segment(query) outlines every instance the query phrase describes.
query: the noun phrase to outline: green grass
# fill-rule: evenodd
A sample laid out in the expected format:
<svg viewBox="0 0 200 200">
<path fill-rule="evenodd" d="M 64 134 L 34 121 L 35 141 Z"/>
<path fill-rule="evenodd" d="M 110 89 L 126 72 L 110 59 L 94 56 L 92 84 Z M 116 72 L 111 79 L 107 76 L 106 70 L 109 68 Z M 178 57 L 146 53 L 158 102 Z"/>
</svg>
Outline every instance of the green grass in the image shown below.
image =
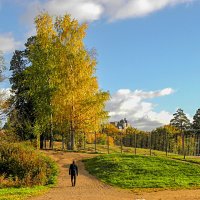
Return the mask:
<svg viewBox="0 0 200 200">
<path fill-rule="evenodd" d="M 181 188 L 200 188 L 200 165 L 194 164 L 189 161 L 185 162 L 176 160 L 172 160 L 171 158 L 167 158 L 158 156 L 128 155 L 110 154 L 112 155 L 103 155 L 90 159 L 84 161 L 87 170 L 93 175 L 94 175 L 102 181 L 111 185 L 129 189 L 140 188 L 165 188 L 163 189 L 174 188 L 176 189 Z"/>
<path fill-rule="evenodd" d="M 28 188 L 6 188 L 0 189 L 0 200 L 23 200 L 28 198 L 29 197 L 44 193 L 45 192 L 51 187 L 49 186 L 34 186 L 36 187 Z"/>
</svg>

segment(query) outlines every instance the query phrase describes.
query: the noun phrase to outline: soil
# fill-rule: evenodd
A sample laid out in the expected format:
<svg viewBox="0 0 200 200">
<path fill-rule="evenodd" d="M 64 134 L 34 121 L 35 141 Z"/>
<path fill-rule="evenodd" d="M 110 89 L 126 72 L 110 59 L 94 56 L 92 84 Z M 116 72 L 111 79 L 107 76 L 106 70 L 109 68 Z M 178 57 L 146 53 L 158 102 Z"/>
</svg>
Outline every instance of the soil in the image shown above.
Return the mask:
<svg viewBox="0 0 200 200">
<path fill-rule="evenodd" d="M 159 191 L 141 192 L 135 192 L 128 190 L 121 189 L 109 186 L 101 182 L 91 175 L 84 169 L 84 165 L 81 161 L 82 159 L 89 158 L 96 156 L 95 154 L 77 153 L 73 153 L 57 151 L 45 151 L 45 153 L 56 161 L 59 167 L 60 172 L 58 178 L 58 184 L 51 189 L 46 193 L 40 196 L 29 198 L 29 200 L 200 200 L 200 190 L 178 190 L 174 191 L 168 190 Z M 77 183 L 75 187 L 72 187 L 70 177 L 68 174 L 68 168 L 72 160 L 76 160 L 79 170 L 79 175 L 77 178 Z"/>
</svg>

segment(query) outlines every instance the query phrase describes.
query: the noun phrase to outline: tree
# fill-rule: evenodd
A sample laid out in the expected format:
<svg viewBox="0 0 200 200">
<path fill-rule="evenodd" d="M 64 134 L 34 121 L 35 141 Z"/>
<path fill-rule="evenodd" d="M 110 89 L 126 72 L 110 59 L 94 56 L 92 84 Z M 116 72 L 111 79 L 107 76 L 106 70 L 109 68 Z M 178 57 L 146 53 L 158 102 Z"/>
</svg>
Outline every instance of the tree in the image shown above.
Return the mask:
<svg viewBox="0 0 200 200">
<path fill-rule="evenodd" d="M 113 140 L 118 137 L 119 131 L 119 129 L 115 126 L 112 124 L 105 124 L 102 131 L 104 133 L 107 135 L 107 145 L 108 155 L 110 150 L 109 148 L 110 146 L 110 138 L 113 138 Z"/>
<path fill-rule="evenodd" d="M 169 125 L 164 125 L 164 126 L 157 128 L 151 132 L 152 134 L 152 148 L 156 150 L 160 150 L 163 151 L 165 150 L 167 156 L 168 152 L 172 152 L 176 153 L 178 145 L 178 135 L 180 134 L 180 130 L 177 128 L 173 126 Z"/>
<path fill-rule="evenodd" d="M 109 93 L 100 90 L 98 86 L 97 77 L 95 76 L 96 64 L 96 59 L 93 53 L 86 50 L 83 42 L 86 32 L 87 24 L 79 25 L 77 20 L 71 20 L 70 16 L 68 15 L 54 19 L 46 13 L 36 16 L 35 22 L 36 26 L 36 36 L 29 38 L 24 51 L 15 51 L 11 63 L 11 68 L 13 74 L 10 80 L 12 85 L 12 89 L 15 95 L 12 100 L 13 109 L 9 118 L 15 119 L 15 129 L 17 124 L 24 130 L 25 125 L 30 128 L 32 133 L 37 137 L 37 146 L 39 146 L 41 136 L 50 126 L 51 132 L 51 141 L 53 140 L 52 123 L 62 134 L 65 132 L 71 143 L 71 149 L 75 149 L 75 138 L 81 134 L 86 133 L 93 132 L 98 130 L 102 121 L 106 119 L 108 114 L 104 109 L 105 105 L 105 101 L 109 99 Z"/>
<path fill-rule="evenodd" d="M 182 109 L 179 108 L 173 115 L 174 116 L 172 120 L 171 118 L 170 125 L 171 125 L 181 130 L 182 138 L 182 152 L 184 155 L 184 159 L 185 157 L 185 146 L 184 148 L 185 142 L 185 136 L 184 131 L 185 131 L 191 127 L 190 121 L 189 120 L 185 114 Z"/>
<path fill-rule="evenodd" d="M 193 125 L 192 123 L 193 130 L 194 128 L 197 133 L 200 133 L 200 107 L 196 112 L 193 118 Z"/>
<path fill-rule="evenodd" d="M 125 141 L 130 141 L 129 142 L 129 143 L 130 144 L 126 146 L 129 146 L 134 147 L 134 153 L 136 156 L 137 148 L 137 139 L 138 135 L 140 132 L 139 130 L 135 128 L 130 126 L 131 127 L 128 127 L 126 131 L 127 133 L 127 137 L 126 135 Z M 128 143 L 128 142 L 125 142 L 127 143 Z"/>
<path fill-rule="evenodd" d="M 22 51 L 16 50 L 13 55 L 10 64 L 10 69 L 12 73 L 10 80 L 11 85 L 12 95 L 9 101 L 10 103 L 10 109 L 8 123 L 11 129 L 23 140 L 29 139 L 33 136 L 31 136 L 32 130 L 31 130 L 33 119 L 34 118 L 32 112 L 33 110 L 31 101 L 28 98 L 28 90 L 29 88 L 27 84 L 26 85 L 26 81 L 27 75 L 26 77 L 25 71 L 29 64 L 28 57 L 26 50 Z"/>
<path fill-rule="evenodd" d="M 48 58 L 49 64 L 53 65 L 53 74 L 50 78 L 50 82 L 55 88 L 55 89 L 52 95 L 52 99 L 51 103 L 53 111 L 53 121 L 57 121 L 57 119 L 62 118 L 64 122 L 68 124 L 69 129 L 70 141 L 72 151 L 75 147 L 75 136 L 80 133 L 89 132 L 93 132 L 98 130 L 101 122 L 107 116 L 107 112 L 104 111 L 105 101 L 108 100 L 109 96 L 108 92 L 99 91 L 97 79 L 95 76 L 96 59 L 86 50 L 83 41 L 87 26 L 86 24 L 79 25 L 77 20 L 71 20 L 70 16 L 66 15 L 62 17 L 57 17 L 54 24 L 52 22 L 52 18 L 47 14 L 42 14 L 36 19 L 37 34 L 37 38 L 45 51 L 50 53 Z"/>
<path fill-rule="evenodd" d="M 5 112 L 6 114 L 7 108 L 7 102 L 6 91 L 2 89 L 0 89 L 0 127 L 1 125 L 1 121 L 4 117 Z M 5 77 L 3 73 L 6 69 L 4 59 L 3 54 L 0 50 L 0 82 L 4 81 Z"/>
<path fill-rule="evenodd" d="M 51 83 L 51 78 L 53 70 L 54 65 L 53 58 L 54 55 L 52 51 L 52 47 L 53 43 L 52 39 L 53 35 L 50 39 L 50 31 L 48 27 L 51 26 L 52 22 L 47 20 L 45 26 L 48 30 L 49 38 L 44 37 L 47 35 L 41 33 L 41 30 L 45 24 L 41 24 L 37 21 L 40 19 L 36 18 L 36 25 L 37 23 L 36 29 L 37 33 L 36 35 L 27 47 L 28 54 L 28 58 L 31 65 L 25 70 L 26 77 L 26 85 L 29 85 L 28 98 L 32 100 L 33 112 L 35 118 L 33 125 L 33 132 L 37 139 L 37 148 L 44 146 L 41 140 L 45 131 L 47 130 L 50 125 L 51 129 L 52 134 L 52 109 L 51 102 L 53 87 Z M 51 138 L 50 147 L 53 148 L 53 141 L 52 143 L 53 137 L 51 133 Z"/>
<path fill-rule="evenodd" d="M 29 84 L 29 94 L 33 102 L 35 121 L 35 134 L 39 134 L 48 126 L 50 121 L 60 125 L 67 128 L 66 132 L 68 132 L 70 137 L 71 149 L 75 149 L 75 136 L 82 133 L 95 131 L 99 129 L 100 123 L 103 120 L 107 117 L 107 112 L 104 111 L 105 101 L 108 100 L 109 96 L 108 92 L 99 91 L 97 79 L 95 76 L 96 59 L 92 54 L 85 49 L 83 41 L 87 26 L 86 24 L 79 25 L 77 20 L 71 20 L 70 16 L 66 15 L 62 17 L 57 17 L 53 23 L 53 18 L 46 13 L 42 13 L 41 15 L 37 16 L 35 21 L 36 27 L 36 35 L 35 40 L 29 47 L 29 58 L 31 65 L 26 71 L 27 77 L 27 81 Z M 61 123 L 67 124 L 64 126 Z"/>
<path fill-rule="evenodd" d="M 199 142 L 200 138 L 199 136 L 200 134 L 200 107 L 196 112 L 193 118 L 192 128 L 194 129 L 195 133 L 196 137 L 197 136 L 196 140 L 197 138 L 197 153 L 199 156 L 200 150 L 200 140 Z"/>
<path fill-rule="evenodd" d="M 31 61 L 31 53 L 32 53 L 30 49 L 32 45 L 36 43 L 36 37 L 29 37 L 25 45 L 26 49 L 22 51 L 16 50 L 14 53 L 10 63 L 10 70 L 12 71 L 12 75 L 10 79 L 12 94 L 13 94 L 10 99 L 10 111 L 9 115 L 8 124 L 13 131 L 23 140 L 31 139 L 35 138 L 34 134 L 40 138 L 39 124 L 36 119 L 38 116 L 38 110 L 36 107 L 36 99 L 41 99 L 40 103 L 42 104 L 42 96 L 39 97 L 38 92 L 43 93 L 37 89 L 39 88 L 36 84 L 40 83 L 36 81 L 39 74 L 34 73 L 34 69 L 33 64 Z M 34 85 L 38 93 L 34 93 L 33 90 Z M 37 78 L 33 78 L 34 75 Z M 39 135 L 36 134 L 39 132 Z M 39 142 L 38 145 L 39 147 Z"/>
</svg>

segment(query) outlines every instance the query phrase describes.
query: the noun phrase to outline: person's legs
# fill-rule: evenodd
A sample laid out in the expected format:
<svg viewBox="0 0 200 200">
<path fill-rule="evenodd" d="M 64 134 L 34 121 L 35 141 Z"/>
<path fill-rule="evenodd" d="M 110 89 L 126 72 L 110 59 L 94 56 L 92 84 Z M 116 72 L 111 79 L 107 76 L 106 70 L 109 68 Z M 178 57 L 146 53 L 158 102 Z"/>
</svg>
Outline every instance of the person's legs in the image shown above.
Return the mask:
<svg viewBox="0 0 200 200">
<path fill-rule="evenodd" d="M 74 187 L 76 184 L 76 175 L 74 175 Z"/>
<path fill-rule="evenodd" d="M 71 174 L 71 180 L 72 186 L 74 186 L 73 181 L 73 176 L 75 176 Z"/>
</svg>

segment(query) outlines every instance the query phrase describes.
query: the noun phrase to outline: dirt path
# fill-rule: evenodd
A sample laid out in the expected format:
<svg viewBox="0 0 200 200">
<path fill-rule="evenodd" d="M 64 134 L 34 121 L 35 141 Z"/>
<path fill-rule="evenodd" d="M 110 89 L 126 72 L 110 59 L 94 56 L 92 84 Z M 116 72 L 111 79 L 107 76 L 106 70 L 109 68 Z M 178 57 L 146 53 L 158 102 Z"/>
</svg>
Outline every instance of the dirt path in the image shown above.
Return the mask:
<svg viewBox="0 0 200 200">
<path fill-rule="evenodd" d="M 56 152 L 50 151 L 46 153 L 55 160 L 58 164 L 60 168 L 60 173 L 58 179 L 58 185 L 42 196 L 31 198 L 28 200 L 200 200 L 200 190 L 190 190 L 168 191 L 169 190 L 154 192 L 146 192 L 139 194 L 134 193 L 130 191 L 116 188 L 106 185 L 99 181 L 88 173 L 84 168 L 83 162 L 79 161 L 85 158 L 89 158 L 95 156 L 91 154 L 77 153 L 70 153 Z M 73 159 L 76 159 L 79 169 L 79 175 L 77 178 L 77 183 L 76 187 L 71 187 L 70 177 L 68 174 L 68 168 Z"/>
</svg>

